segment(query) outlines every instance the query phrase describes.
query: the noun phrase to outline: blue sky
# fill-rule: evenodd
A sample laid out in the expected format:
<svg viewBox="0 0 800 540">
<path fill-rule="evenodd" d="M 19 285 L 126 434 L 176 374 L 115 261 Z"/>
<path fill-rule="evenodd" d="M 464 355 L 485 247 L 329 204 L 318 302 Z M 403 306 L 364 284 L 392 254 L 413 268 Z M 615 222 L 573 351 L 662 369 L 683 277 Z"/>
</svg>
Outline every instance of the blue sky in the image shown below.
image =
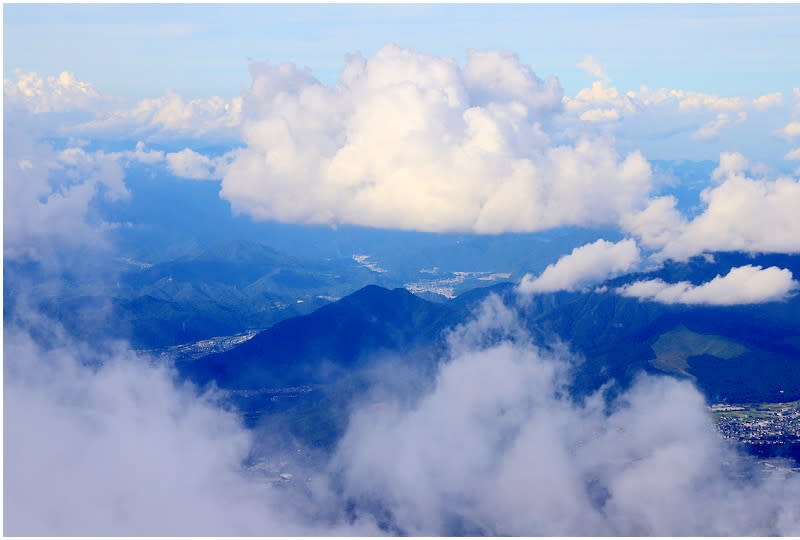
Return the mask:
<svg viewBox="0 0 800 540">
<path fill-rule="evenodd" d="M 541 76 L 557 75 L 567 94 L 573 94 L 592 79 L 575 65 L 586 55 L 593 55 L 621 89 L 637 89 L 643 84 L 752 98 L 769 91 L 790 92 L 800 73 L 800 9 L 793 5 L 437 5 L 234 5 L 13 5 L 4 5 L 4 78 L 17 68 L 49 75 L 67 70 L 94 84 L 102 92 L 133 98 L 161 95 L 167 87 L 191 97 L 215 94 L 230 99 L 249 85 L 248 59 L 293 62 L 310 67 L 316 76 L 327 83 L 335 79 L 346 54 L 360 50 L 367 57 L 388 41 L 429 53 L 452 56 L 462 63 L 467 48 L 513 50 Z"/>
</svg>

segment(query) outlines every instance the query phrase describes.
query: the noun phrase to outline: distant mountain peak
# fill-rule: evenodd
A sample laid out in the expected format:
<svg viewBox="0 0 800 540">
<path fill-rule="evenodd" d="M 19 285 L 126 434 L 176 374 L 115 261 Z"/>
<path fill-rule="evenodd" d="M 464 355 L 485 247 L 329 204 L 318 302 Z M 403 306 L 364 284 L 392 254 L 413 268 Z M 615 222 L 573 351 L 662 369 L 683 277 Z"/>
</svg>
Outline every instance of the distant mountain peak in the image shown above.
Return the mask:
<svg viewBox="0 0 800 540">
<path fill-rule="evenodd" d="M 374 284 L 370 284 L 356 291 L 343 299 L 352 298 L 350 299 L 356 298 L 360 299 L 366 297 L 378 297 L 382 296 L 386 297 L 409 296 L 417 298 L 410 292 L 406 289 L 401 287 L 392 289 L 387 288 Z"/>
</svg>

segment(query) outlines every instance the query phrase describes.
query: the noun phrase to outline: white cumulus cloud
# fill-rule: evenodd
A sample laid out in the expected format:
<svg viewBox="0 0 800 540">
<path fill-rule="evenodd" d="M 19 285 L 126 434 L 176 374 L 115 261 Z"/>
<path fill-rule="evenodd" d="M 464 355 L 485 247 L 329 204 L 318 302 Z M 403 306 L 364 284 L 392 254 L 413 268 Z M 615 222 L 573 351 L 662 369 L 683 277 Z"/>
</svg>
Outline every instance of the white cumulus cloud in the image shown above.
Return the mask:
<svg viewBox="0 0 800 540">
<path fill-rule="evenodd" d="M 20 70 L 15 70 L 13 79 L 4 79 L 4 103 L 18 105 L 34 114 L 56 112 L 64 112 L 90 109 L 103 99 L 91 83 L 78 80 L 73 73 L 65 71 L 56 76 L 49 76 L 44 78 L 34 72 L 25 73 Z"/>
<path fill-rule="evenodd" d="M 686 218 L 676 209 L 677 199 L 673 196 L 662 196 L 650 200 L 646 208 L 641 211 L 630 214 L 624 217 L 621 223 L 623 229 L 637 237 L 642 245 L 649 248 L 660 248 L 668 244 L 679 236 L 681 231 L 686 225 Z"/>
<path fill-rule="evenodd" d="M 643 205 L 650 188 L 650 167 L 638 151 L 620 158 L 610 140 L 580 139 L 573 143 L 554 144 L 544 127 L 547 119 L 561 108 L 561 92 L 556 79 L 541 80 L 512 54 L 471 51 L 463 69 L 453 60 L 386 45 L 371 58 L 349 57 L 336 87 L 322 85 L 307 72 L 290 65 L 253 65 L 253 86 L 244 98 L 242 137 L 247 146 L 232 163 L 223 180 L 221 196 L 229 200 L 235 210 L 262 220 L 323 224 L 340 223 L 428 231 L 469 231 L 481 233 L 540 230 L 567 224 L 614 223 L 631 208 Z"/>
<path fill-rule="evenodd" d="M 719 168 L 712 175 L 720 184 L 702 192 L 701 199 L 705 207 L 702 213 L 681 227 L 660 253 L 665 257 L 682 259 L 707 251 L 744 251 L 748 252 L 793 253 L 800 251 L 800 195 L 800 178 L 780 174 L 775 179 L 749 177 L 746 167 L 751 168 L 746 159 L 738 153 L 722 157 Z"/>
<path fill-rule="evenodd" d="M 623 229 L 639 237 L 645 246 L 661 249 L 656 257 L 683 260 L 703 252 L 720 251 L 741 251 L 753 253 L 800 253 L 800 204 L 800 178 L 791 175 L 751 176 L 762 168 L 751 164 L 740 153 L 723 153 L 720 158 L 720 165 L 711 175 L 718 184 L 701 192 L 702 212 L 689 221 L 675 209 L 676 201 L 672 196 L 654 199 L 645 210 L 631 214 L 623 219 Z"/>
<path fill-rule="evenodd" d="M 233 151 L 217 157 L 210 157 L 196 152 L 189 148 L 186 148 L 181 151 L 167 154 L 166 159 L 168 170 L 176 176 L 183 178 L 199 180 L 220 180 L 224 175 L 226 170 L 237 151 Z"/>
<path fill-rule="evenodd" d="M 518 287 L 519 292 L 526 294 L 567 290 L 576 290 L 586 285 L 602 281 L 610 277 L 629 271 L 641 261 L 640 251 L 635 241 L 630 239 L 614 243 L 601 239 L 593 243 L 575 248 L 571 253 L 562 257 L 555 263 L 550 265 L 536 278 L 528 274 L 523 277 Z"/>
<path fill-rule="evenodd" d="M 131 133 L 137 136 L 147 138 L 172 138 L 179 136 L 210 139 L 210 138 L 231 139 L 235 137 L 241 121 L 242 99 L 238 98 L 227 100 L 217 96 L 202 98 L 188 99 L 173 90 L 160 97 L 141 100 L 131 107 L 121 108 L 102 114 L 95 120 L 81 124 L 75 128 L 86 133 L 101 135 L 120 133 Z"/>
<path fill-rule="evenodd" d="M 601 81 L 594 81 L 591 86 L 580 90 L 573 98 L 565 96 L 564 101 L 566 110 L 582 114 L 583 111 L 599 109 L 614 110 L 619 114 L 626 114 L 635 112 L 637 107 L 636 103 L 630 96 L 620 93 L 618 89 L 614 87 L 608 87 Z"/>
<path fill-rule="evenodd" d="M 594 81 L 591 86 L 579 90 L 573 97 L 564 96 L 567 123 L 570 119 L 596 123 L 595 129 L 616 132 L 621 147 L 636 148 L 654 154 L 675 153 L 675 144 L 679 144 L 696 159 L 707 159 L 708 153 L 715 153 L 725 149 L 719 146 L 718 139 L 722 132 L 754 117 L 748 140 L 755 141 L 754 132 L 771 123 L 788 109 L 780 92 L 767 93 L 753 99 L 735 96 L 722 96 L 689 90 L 666 88 L 651 89 L 645 85 L 636 90 L 625 91 L 610 85 L 608 79 Z M 573 126 L 577 130 L 589 130 L 591 125 Z M 742 141 L 744 129 L 733 135 Z"/>
<path fill-rule="evenodd" d="M 781 132 L 784 136 L 789 138 L 794 137 L 800 136 L 800 121 L 794 121 L 790 122 L 782 128 Z"/>
<path fill-rule="evenodd" d="M 103 244 L 102 223 L 90 223 L 88 214 L 91 202 L 102 189 L 105 199 L 114 200 L 126 198 L 129 194 L 124 182 L 124 170 L 120 160 L 121 154 L 88 153 L 80 148 L 69 148 L 58 153 L 48 144 L 35 141 L 25 129 L 18 124 L 5 124 L 4 171 L 4 255 L 11 258 L 46 259 L 69 247 Z M 142 146 L 130 155 L 138 153 L 150 157 Z"/>
<path fill-rule="evenodd" d="M 101 137 L 134 136 L 146 139 L 168 139 L 179 137 L 231 140 L 236 138 L 241 121 L 242 99 L 237 97 L 229 100 L 216 96 L 188 99 L 174 91 L 168 91 L 161 97 L 142 99 L 132 105 L 124 103 L 120 98 L 98 92 L 91 83 L 79 80 L 74 74 L 65 71 L 56 76 L 43 77 L 34 72 L 25 73 L 16 69 L 13 78 L 4 79 L 4 104 L 18 107 L 31 114 L 42 116 L 46 113 L 62 113 L 80 111 L 90 116 L 90 120 L 61 118 L 55 121 L 39 120 L 48 130 L 61 135 L 73 136 L 78 133 Z"/>
<path fill-rule="evenodd" d="M 754 99 L 753 102 L 754 107 L 758 110 L 766 110 L 775 107 L 777 107 L 783 104 L 783 96 L 781 92 L 773 92 L 775 93 L 766 94 Z"/>
<path fill-rule="evenodd" d="M 614 121 L 620 119 L 620 113 L 614 109 L 591 109 L 581 113 L 579 118 L 584 121 L 593 122 Z"/>
<path fill-rule="evenodd" d="M 689 282 L 667 283 L 659 279 L 635 282 L 618 288 L 617 291 L 620 295 L 669 304 L 735 305 L 782 301 L 798 289 L 800 283 L 794 279 L 790 270 L 776 267 L 763 268 L 760 266 L 746 265 L 732 269 L 724 276 L 719 275 L 710 281 L 699 285 L 694 285 Z"/>
<path fill-rule="evenodd" d="M 749 103 L 744 98 L 738 97 L 723 97 L 696 92 L 686 92 L 684 97 L 679 100 L 678 106 L 681 111 L 688 111 L 698 109 L 704 109 L 722 111 L 737 111 L 746 107 Z"/>
<path fill-rule="evenodd" d="M 577 64 L 577 66 L 585 71 L 592 76 L 596 78 L 601 79 L 608 81 L 609 78 L 605 71 L 595 59 L 591 55 L 587 55 L 582 61 Z"/>
</svg>

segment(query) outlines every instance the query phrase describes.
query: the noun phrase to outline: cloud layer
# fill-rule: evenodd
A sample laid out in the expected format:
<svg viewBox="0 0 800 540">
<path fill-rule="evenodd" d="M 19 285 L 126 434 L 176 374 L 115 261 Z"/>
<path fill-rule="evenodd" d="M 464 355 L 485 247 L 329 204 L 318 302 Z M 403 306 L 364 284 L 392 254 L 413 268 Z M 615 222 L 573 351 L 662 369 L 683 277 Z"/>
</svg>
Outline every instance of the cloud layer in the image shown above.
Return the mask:
<svg viewBox="0 0 800 540">
<path fill-rule="evenodd" d="M 622 116 L 639 114 L 649 109 L 660 107 L 673 110 L 678 113 L 709 112 L 721 114 L 745 113 L 749 111 L 763 111 L 782 106 L 784 102 L 782 93 L 774 92 L 751 99 L 734 96 L 721 96 L 688 90 L 669 88 L 652 89 L 646 86 L 622 93 L 618 88 L 611 86 L 609 77 L 599 68 L 591 57 L 587 57 L 579 66 L 585 69 L 599 79 L 593 82 L 592 86 L 579 90 L 574 97 L 567 96 L 564 100 L 567 110 L 578 113 L 600 107 L 612 109 Z"/>
<path fill-rule="evenodd" d="M 62 136 L 73 136 L 78 133 L 103 139 L 135 136 L 149 140 L 169 140 L 179 138 L 210 140 L 236 140 L 241 120 L 242 98 L 228 100 L 215 96 L 190 99 L 170 90 L 160 97 L 142 99 L 134 104 L 126 104 L 120 98 L 99 92 L 91 83 L 80 80 L 73 73 L 65 71 L 56 76 L 43 77 L 34 72 L 25 73 L 17 69 L 11 79 L 4 79 L 4 106 L 17 108 L 34 115 L 52 132 Z M 75 113 L 84 113 L 77 118 L 51 113 Z M 42 120 L 49 116 L 55 116 L 49 120 Z"/>
<path fill-rule="evenodd" d="M 634 240 L 629 239 L 614 243 L 601 239 L 593 243 L 575 248 L 571 253 L 562 257 L 555 263 L 550 265 L 536 278 L 528 274 L 523 277 L 518 287 L 519 292 L 523 294 L 553 292 L 562 290 L 573 291 L 590 284 L 600 282 L 608 278 L 629 271 L 641 261 L 640 251 Z"/>
<path fill-rule="evenodd" d="M 715 430 L 700 394 L 687 382 L 646 376 L 610 404 L 602 393 L 574 402 L 566 389 L 574 359 L 562 346 L 549 351 L 536 349 L 514 315 L 497 297 L 489 297 L 472 321 L 451 331 L 448 350 L 431 389 L 415 396 L 384 389 L 356 407 L 344 438 L 330 461 L 317 471 L 292 470 L 300 488 L 277 487 L 247 462 L 273 459 L 269 449 L 253 445 L 253 434 L 243 429 L 235 415 L 218 408 L 211 395 L 197 396 L 192 388 L 177 384 L 169 370 L 116 344 L 80 344 L 59 335 L 57 325 L 45 324 L 36 334 L 48 336 L 46 347 L 21 328 L 5 329 L 5 531 L 13 535 L 374 535 L 383 532 L 430 535 L 472 534 L 505 535 L 742 535 L 799 534 L 800 518 L 795 502 L 800 493 L 798 476 L 764 475 L 733 452 Z"/>
<path fill-rule="evenodd" d="M 784 301 L 800 287 L 800 282 L 794 280 L 791 271 L 775 267 L 763 268 L 759 266 L 747 265 L 741 267 L 733 268 L 724 276 L 719 275 L 710 281 L 699 285 L 694 285 L 689 282 L 670 284 L 659 279 L 635 282 L 618 288 L 617 292 L 621 295 L 668 304 L 736 305 Z"/>
</svg>

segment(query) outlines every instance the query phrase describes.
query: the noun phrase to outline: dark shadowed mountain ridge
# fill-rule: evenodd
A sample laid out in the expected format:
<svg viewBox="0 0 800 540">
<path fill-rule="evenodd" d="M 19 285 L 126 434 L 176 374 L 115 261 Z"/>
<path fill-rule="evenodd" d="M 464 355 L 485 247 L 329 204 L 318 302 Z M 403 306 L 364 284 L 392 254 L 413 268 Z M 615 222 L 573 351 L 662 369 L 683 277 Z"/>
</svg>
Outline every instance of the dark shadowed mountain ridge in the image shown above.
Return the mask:
<svg viewBox="0 0 800 540">
<path fill-rule="evenodd" d="M 178 365 L 179 370 L 196 383 L 203 385 L 213 380 L 221 387 L 231 389 L 246 389 L 326 383 L 363 366 L 367 358 L 382 352 L 405 351 L 435 342 L 442 329 L 459 321 L 459 313 L 447 304 L 428 302 L 401 288 L 390 290 L 375 286 L 368 286 L 340 300 L 325 306 L 310 314 L 283 321 L 262 332 L 249 341 L 231 350 Z"/>
</svg>

